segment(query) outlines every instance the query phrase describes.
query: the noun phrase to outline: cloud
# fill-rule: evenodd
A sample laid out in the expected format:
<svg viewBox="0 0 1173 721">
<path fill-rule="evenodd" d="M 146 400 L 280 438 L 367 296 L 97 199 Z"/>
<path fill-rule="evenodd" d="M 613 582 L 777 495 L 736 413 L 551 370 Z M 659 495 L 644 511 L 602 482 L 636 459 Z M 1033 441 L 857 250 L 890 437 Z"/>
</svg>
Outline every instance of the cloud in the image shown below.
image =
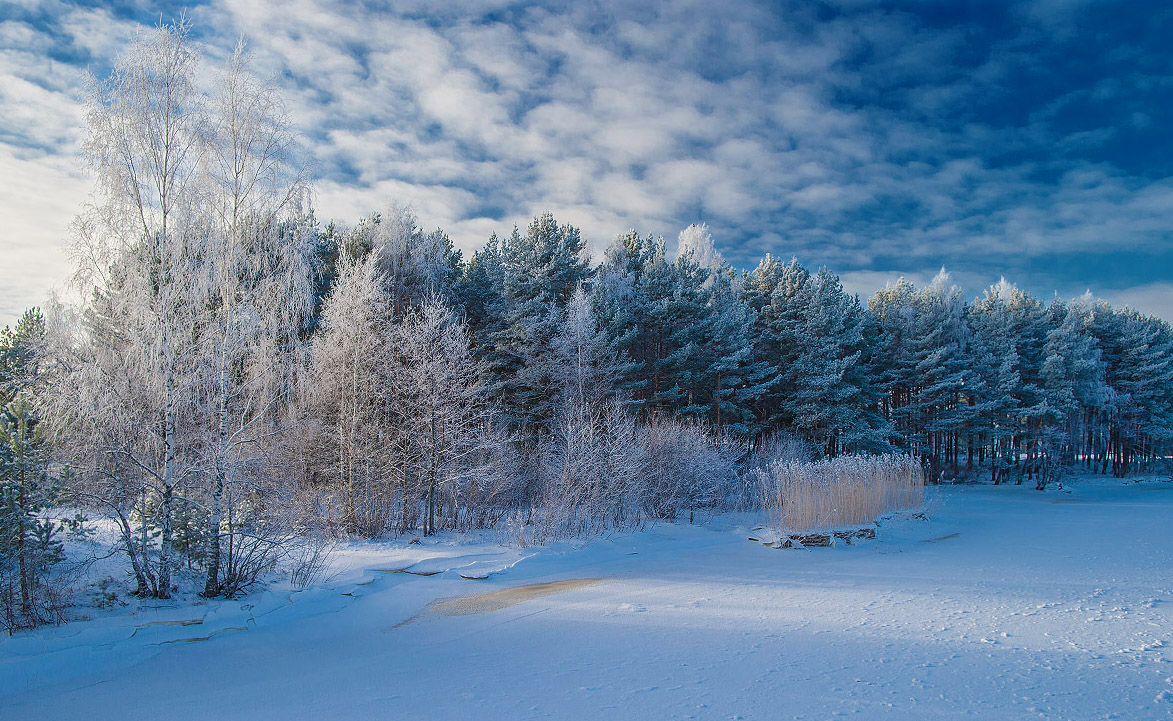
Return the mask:
<svg viewBox="0 0 1173 721">
<path fill-rule="evenodd" d="M 1113 304 L 1127 306 L 1142 313 L 1159 317 L 1173 325 L 1173 282 L 1156 282 L 1133 287 L 1114 290 L 1102 290 L 1094 294 L 1107 300 Z"/>
<path fill-rule="evenodd" d="M 36 153 L 17 153 L 14 148 L 0 144 L 0 176 L 5 179 L 6 191 L 0 194 L 0 217 L 5 219 L 0 242 L 0 303 L 0 325 L 12 323 L 27 307 L 44 304 L 51 288 L 62 284 L 69 272 L 65 249 L 69 224 L 87 193 L 88 183 L 68 157 L 54 157 Z"/>
<path fill-rule="evenodd" d="M 721 6 L 701 2 L 533 4 L 507 1 L 398 4 L 394 10 L 364 2 L 213 0 L 190 8 L 197 36 L 212 46 L 214 65 L 244 32 L 261 71 L 281 85 L 292 116 L 315 160 L 318 216 L 352 223 L 394 199 L 412 204 L 426 227 L 442 226 L 466 252 L 546 209 L 580 226 L 596 251 L 628 227 L 672 238 L 690 222 L 707 222 L 725 258 L 749 268 L 766 252 L 838 271 L 857 288 L 902 274 L 924 280 L 945 264 L 974 293 L 1003 274 L 1043 294 L 1090 284 L 1111 288 L 1156 288 L 1173 269 L 1160 259 L 1173 227 L 1173 154 L 1162 154 L 1158 119 L 1173 111 L 1168 68 L 1152 61 L 1163 52 L 1162 17 L 1138 8 L 1056 1 L 996 5 L 972 13 L 964 4 L 927 10 L 919 4 L 752 2 Z M 79 70 L 87 64 L 100 71 L 125 40 L 160 17 L 129 5 L 112 10 L 51 3 L 19 10 L 0 26 L 0 161 L 43 186 L 65 188 L 35 210 L 69 216 L 80 202 L 81 182 L 72 161 L 81 133 Z M 22 228 L 39 228 L 30 204 Z M 1103 263 L 1106 246 L 1124 261 Z M 13 274 L 7 287 L 34 287 Z"/>
</svg>

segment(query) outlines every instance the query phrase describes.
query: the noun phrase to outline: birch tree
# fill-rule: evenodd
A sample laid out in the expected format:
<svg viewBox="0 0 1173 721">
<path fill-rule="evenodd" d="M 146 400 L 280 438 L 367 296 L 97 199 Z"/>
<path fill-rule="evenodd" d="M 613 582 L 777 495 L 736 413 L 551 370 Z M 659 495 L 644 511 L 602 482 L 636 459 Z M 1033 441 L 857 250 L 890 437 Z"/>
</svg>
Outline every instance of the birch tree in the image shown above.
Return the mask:
<svg viewBox="0 0 1173 721">
<path fill-rule="evenodd" d="M 296 142 L 276 87 L 261 82 L 252 71 L 242 39 L 221 73 L 211 105 L 211 141 L 207 154 L 208 182 L 212 224 L 204 254 L 209 301 L 201 352 L 211 362 L 209 431 L 215 436 L 211 446 L 205 596 L 220 593 L 221 526 L 224 519 L 224 487 L 236 478 L 242 452 L 269 429 L 264 421 L 274 419 L 291 384 L 289 375 L 300 359 L 291 351 L 314 306 L 311 268 L 313 223 L 302 208 L 306 180 L 295 159 Z"/>
<path fill-rule="evenodd" d="M 140 594 L 169 598 L 171 590 L 172 552 L 172 512 L 177 490 L 192 479 L 196 469 L 181 444 L 181 421 L 191 410 L 191 387 L 198 361 L 198 343 L 192 331 L 205 302 L 202 285 L 191 281 L 198 276 L 199 253 L 189 252 L 209 231 L 200 216 L 200 171 L 208 135 L 206 107 L 194 81 L 197 58 L 188 41 L 188 27 L 183 21 L 151 30 L 119 57 L 107 82 L 90 81 L 85 152 L 97 181 L 93 203 L 83 212 L 76 225 L 78 280 L 96 299 L 88 317 L 88 336 L 72 368 L 86 371 L 66 382 L 82 395 L 74 407 L 93 416 L 77 419 L 92 430 L 90 449 L 107 458 L 112 476 L 123 490 L 127 471 L 142 480 L 140 513 L 147 514 L 147 495 L 153 496 L 159 536 L 154 564 L 146 550 L 134 563 Z M 128 518 L 120 518 L 132 557 Z M 119 396 L 114 404 L 99 399 L 110 392 Z"/>
<path fill-rule="evenodd" d="M 416 477 L 423 504 L 423 530 L 426 536 L 436 533 L 441 523 L 445 504 L 452 519 L 459 514 L 465 484 L 478 476 L 477 464 L 492 442 L 490 410 L 482 388 L 478 382 L 482 369 L 473 356 L 467 329 L 436 295 L 420 306 L 409 311 L 395 333 L 394 379 L 396 398 L 392 407 L 406 450 L 404 473 Z M 409 489 L 405 488 L 404 503 L 411 503 Z"/>
<path fill-rule="evenodd" d="M 62 345 L 67 373 L 58 393 L 59 431 L 70 436 L 89 467 L 93 494 L 118 519 L 141 595 L 170 596 L 175 504 L 184 502 L 183 519 L 207 523 L 202 558 L 206 563 L 205 595 L 242 585 L 238 577 L 225 585 L 224 569 L 242 569 L 234 560 L 221 564 L 221 535 L 236 533 L 225 505 L 225 486 L 244 479 L 244 466 L 259 468 L 261 441 L 275 431 L 277 417 L 290 398 L 300 360 L 299 342 L 314 303 L 311 273 L 315 221 L 303 204 L 305 180 L 293 162 L 295 143 L 275 89 L 254 78 L 241 42 L 207 94 L 197 87 L 198 48 L 190 42 L 188 25 L 182 21 L 147 33 L 116 61 L 109 79 L 91 82 L 85 151 L 97 178 L 94 200 L 75 223 L 76 280 L 90 299 L 79 332 Z M 236 498 L 258 497 L 255 489 Z"/>
<path fill-rule="evenodd" d="M 321 326 L 313 341 L 311 374 L 306 389 L 305 409 L 313 423 L 321 427 L 320 444 L 322 464 L 319 473 L 333 490 L 345 532 L 377 535 L 387 528 L 391 512 L 390 463 L 384 459 L 397 452 L 398 441 L 392 434 L 389 404 L 393 390 L 392 366 L 393 330 L 390 320 L 390 301 L 379 272 L 380 258 L 372 253 L 362 260 L 340 259 L 337 281 L 323 308 Z"/>
<path fill-rule="evenodd" d="M 575 534 L 607 527 L 619 527 L 632 517 L 635 482 L 643 463 L 642 449 L 636 441 L 636 424 L 616 397 L 615 384 L 631 367 L 619 353 L 615 342 L 599 329 L 588 294 L 580 284 L 561 315 L 558 332 L 551 344 L 552 373 L 557 379 L 560 400 L 542 449 L 542 500 L 546 514 L 540 536 L 548 537 L 558 531 Z"/>
</svg>

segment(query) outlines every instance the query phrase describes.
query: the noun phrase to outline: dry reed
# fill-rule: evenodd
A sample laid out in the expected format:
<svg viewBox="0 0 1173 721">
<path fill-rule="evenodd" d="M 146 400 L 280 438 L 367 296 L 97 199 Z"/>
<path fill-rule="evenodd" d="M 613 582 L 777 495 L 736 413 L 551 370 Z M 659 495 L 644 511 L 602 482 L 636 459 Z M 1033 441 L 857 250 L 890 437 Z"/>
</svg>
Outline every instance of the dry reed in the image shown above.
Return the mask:
<svg viewBox="0 0 1173 721">
<path fill-rule="evenodd" d="M 777 461 L 755 470 L 762 507 L 768 513 L 769 525 L 780 533 L 808 533 L 860 527 L 894 511 L 921 507 L 923 500 L 924 475 L 920 463 L 910 456 L 890 454 L 879 456 L 843 456 L 815 462 Z"/>
</svg>

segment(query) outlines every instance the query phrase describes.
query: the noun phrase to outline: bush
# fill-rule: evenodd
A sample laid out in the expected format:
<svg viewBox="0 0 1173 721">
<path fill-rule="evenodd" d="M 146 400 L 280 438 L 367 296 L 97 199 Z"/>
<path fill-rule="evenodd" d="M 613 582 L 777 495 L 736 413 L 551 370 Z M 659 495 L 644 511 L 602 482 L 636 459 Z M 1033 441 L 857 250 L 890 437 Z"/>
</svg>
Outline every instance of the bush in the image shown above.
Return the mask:
<svg viewBox="0 0 1173 721">
<path fill-rule="evenodd" d="M 639 441 L 636 423 L 618 404 L 608 404 L 596 409 L 574 408 L 560 412 L 552 434 L 543 445 L 539 470 L 541 480 L 540 507 L 531 509 L 524 523 L 515 513 L 510 526 L 523 530 L 530 522 L 533 526 L 532 541 L 542 545 L 554 537 L 586 535 L 640 524 L 642 520 L 639 510 L 640 482 L 645 473 L 645 453 Z"/>
<path fill-rule="evenodd" d="M 728 498 L 736 477 L 736 459 L 741 450 L 727 442 L 702 425 L 665 418 L 655 418 L 639 431 L 639 441 L 647 456 L 641 498 L 645 513 L 654 518 L 672 520 L 685 510 L 691 512 L 720 505 Z"/>
</svg>

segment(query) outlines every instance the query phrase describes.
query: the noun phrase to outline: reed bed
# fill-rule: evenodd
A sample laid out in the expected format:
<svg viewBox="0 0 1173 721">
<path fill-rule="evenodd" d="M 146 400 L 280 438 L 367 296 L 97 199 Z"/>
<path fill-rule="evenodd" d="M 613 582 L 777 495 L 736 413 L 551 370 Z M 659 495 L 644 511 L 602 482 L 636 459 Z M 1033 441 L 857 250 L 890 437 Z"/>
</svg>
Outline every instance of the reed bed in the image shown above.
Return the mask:
<svg viewBox="0 0 1173 721">
<path fill-rule="evenodd" d="M 755 470 L 762 508 L 767 512 L 769 525 L 782 534 L 799 534 L 831 531 L 868 525 L 885 515 L 902 510 L 919 508 L 923 502 L 924 473 L 919 460 L 907 455 L 888 454 L 877 456 L 851 455 L 813 462 L 775 461 Z"/>
</svg>

